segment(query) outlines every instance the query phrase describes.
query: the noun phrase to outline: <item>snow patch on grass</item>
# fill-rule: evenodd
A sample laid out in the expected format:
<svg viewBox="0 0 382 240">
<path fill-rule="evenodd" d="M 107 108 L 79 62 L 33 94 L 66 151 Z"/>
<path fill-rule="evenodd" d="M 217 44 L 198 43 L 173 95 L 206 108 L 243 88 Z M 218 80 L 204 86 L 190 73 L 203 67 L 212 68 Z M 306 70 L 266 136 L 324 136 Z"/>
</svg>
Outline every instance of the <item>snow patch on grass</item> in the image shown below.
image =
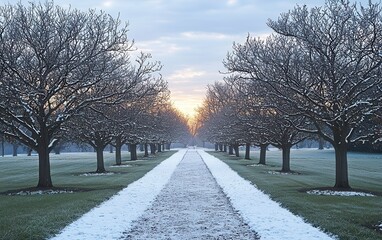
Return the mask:
<svg viewBox="0 0 382 240">
<path fill-rule="evenodd" d="M 254 167 L 264 167 L 267 165 L 261 164 L 251 164 L 253 165 L 249 165 L 247 166 Z"/>
<path fill-rule="evenodd" d="M 300 175 L 300 173 L 296 172 L 289 172 L 273 171 L 269 171 L 266 173 L 274 175 Z"/>
<path fill-rule="evenodd" d="M 113 165 L 109 167 L 114 168 L 121 168 L 128 167 L 132 167 L 132 165 L 127 164 L 123 164 L 121 165 Z"/>
<path fill-rule="evenodd" d="M 365 196 L 369 197 L 376 196 L 370 193 L 360 192 L 346 191 L 342 191 L 324 190 L 310 190 L 306 192 L 309 194 L 317 195 L 334 196 Z"/>
<path fill-rule="evenodd" d="M 40 195 L 49 194 L 47 195 L 55 194 L 72 193 L 74 192 L 70 190 L 37 190 L 35 191 L 21 191 L 14 193 L 10 193 L 7 195 L 17 195 L 21 196 L 32 195 Z"/>
<path fill-rule="evenodd" d="M 113 172 L 97 173 L 93 172 L 95 173 L 85 173 L 78 175 L 81 176 L 106 176 L 116 174 Z"/>
</svg>

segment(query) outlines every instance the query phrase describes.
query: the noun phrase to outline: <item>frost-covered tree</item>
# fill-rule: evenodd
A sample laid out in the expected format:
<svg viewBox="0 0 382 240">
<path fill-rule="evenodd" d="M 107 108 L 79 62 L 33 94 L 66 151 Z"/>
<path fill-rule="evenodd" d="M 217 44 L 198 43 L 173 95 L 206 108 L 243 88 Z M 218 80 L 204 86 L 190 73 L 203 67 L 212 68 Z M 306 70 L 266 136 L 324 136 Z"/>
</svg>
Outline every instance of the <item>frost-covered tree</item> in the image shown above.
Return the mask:
<svg viewBox="0 0 382 240">
<path fill-rule="evenodd" d="M 268 22 L 269 26 L 277 32 L 279 36 L 272 36 L 265 41 L 249 38 L 245 44 L 236 48 L 231 63 L 230 70 L 240 72 L 250 78 L 260 82 L 267 87 L 268 94 L 275 97 L 277 105 L 275 105 L 282 113 L 291 118 L 298 116 L 305 116 L 310 123 L 307 127 L 294 125 L 298 130 L 319 134 L 323 139 L 331 143 L 335 149 L 336 169 L 335 188 L 350 188 L 348 177 L 347 149 L 349 143 L 374 137 L 376 132 L 362 126 L 372 118 L 378 118 L 382 104 L 382 87 L 381 68 L 382 58 L 381 54 L 382 26 L 381 9 L 379 5 L 371 3 L 363 8 L 344 0 L 337 1 L 328 0 L 323 7 L 317 7 L 309 9 L 305 6 L 295 8 L 287 13 L 282 14 L 278 20 Z M 277 107 L 281 102 L 281 108 Z"/>
<path fill-rule="evenodd" d="M 136 66 L 130 66 L 126 69 L 124 68 L 120 69 L 120 74 L 115 74 L 114 79 L 108 82 L 108 88 L 104 90 L 113 92 L 123 86 L 123 93 L 114 98 L 114 101 L 102 102 L 98 104 L 93 104 L 86 108 L 82 113 L 75 117 L 69 126 L 71 129 L 72 135 L 80 141 L 84 142 L 92 146 L 96 150 L 97 156 L 97 168 L 96 172 L 105 172 L 103 157 L 104 148 L 112 142 L 116 148 L 116 160 L 117 164 L 121 164 L 121 148 L 123 144 L 128 143 L 130 148 L 131 156 L 132 160 L 136 160 L 137 156 L 136 151 L 136 145 L 139 141 L 139 135 L 137 132 L 137 125 L 139 125 L 144 113 L 160 94 L 167 91 L 167 84 L 161 77 L 158 72 L 161 68 L 160 62 L 150 62 L 151 55 L 141 53 L 136 60 Z"/>
<path fill-rule="evenodd" d="M 73 123 L 69 132 L 74 137 L 78 138 L 81 142 L 85 143 L 93 147 L 96 153 L 97 165 L 96 173 L 102 173 L 106 172 L 104 164 L 103 150 L 113 139 L 115 135 L 114 123 L 109 117 L 109 112 L 111 111 L 112 107 L 108 105 L 95 105 L 85 109 L 78 115 L 72 119 Z"/>
<path fill-rule="evenodd" d="M 208 86 L 207 95 L 203 104 L 203 107 L 198 110 L 198 126 L 197 133 L 200 138 L 219 144 L 229 145 L 229 154 L 234 154 L 234 150 L 236 156 L 239 156 L 239 145 L 246 145 L 246 150 L 249 150 L 252 141 L 251 139 L 252 135 L 247 126 L 243 116 L 243 102 L 241 98 L 240 93 L 229 85 L 223 82 L 215 82 L 214 84 Z M 249 158 L 249 151 L 246 151 L 246 158 Z"/>
<path fill-rule="evenodd" d="M 133 74 L 135 81 L 135 85 L 128 94 L 126 94 L 121 103 L 113 108 L 112 118 L 118 128 L 112 143 L 116 148 L 116 164 L 121 164 L 121 149 L 122 145 L 127 143 L 134 144 L 140 143 L 144 137 L 142 134 L 144 134 L 143 127 L 145 121 L 152 106 L 157 104 L 168 96 L 167 82 L 163 80 L 159 72 L 162 67 L 161 63 L 156 61 L 150 61 L 152 55 L 142 53 L 136 60 L 136 65 L 133 69 Z M 137 158 L 135 151 L 131 156 L 133 161 Z M 137 149 L 133 147 L 132 149 Z"/>
<path fill-rule="evenodd" d="M 48 2 L 42 4 L 38 3 L 7 5 L 0 7 L 0 69 L 1 73 L 0 92 L 0 121 L 1 131 L 6 135 L 14 138 L 37 152 L 39 156 L 39 176 L 38 187 L 52 187 L 50 168 L 49 153 L 60 138 L 62 127 L 72 116 L 93 103 L 105 102 L 124 91 L 123 85 L 112 92 L 104 90 L 108 87 L 107 82 L 114 79 L 114 73 L 129 63 L 128 54 L 132 45 L 127 36 L 128 29 L 119 20 L 103 12 L 96 12 L 92 10 L 84 12 L 73 9 L 65 9 Z"/>
<path fill-rule="evenodd" d="M 198 124 L 197 134 L 199 138 L 218 144 L 227 144 L 227 136 L 223 133 L 226 129 L 226 122 L 224 116 L 223 110 L 226 104 L 227 98 L 226 99 L 227 86 L 223 83 L 216 82 L 212 85 L 209 85 L 207 91 L 203 104 L 198 110 L 198 114 L 197 118 Z"/>
<path fill-rule="evenodd" d="M 188 119 L 170 104 L 165 108 L 161 110 L 160 119 L 161 117 L 160 126 L 161 130 L 162 128 L 160 139 L 162 139 L 162 143 L 167 145 L 168 150 L 172 142 L 179 142 L 187 145 L 191 138 L 191 134 L 188 125 Z"/>
<path fill-rule="evenodd" d="M 247 79 L 241 77 L 232 81 L 232 78 L 227 79 L 227 84 L 231 85 L 236 88 L 238 92 L 235 96 L 239 111 L 235 114 L 239 126 L 244 126 L 241 132 L 241 136 L 249 135 L 252 142 L 262 147 L 261 152 L 261 164 L 265 164 L 265 158 L 264 153 L 268 144 L 278 147 L 282 150 L 282 172 L 290 172 L 290 148 L 304 139 L 308 136 L 294 126 L 300 126 L 306 125 L 306 119 L 302 116 L 290 116 L 286 114 L 284 109 L 285 105 L 271 93 L 272 89 L 268 89 L 260 82 L 255 81 L 251 76 Z M 230 62 L 226 62 L 226 66 L 232 66 Z"/>
<path fill-rule="evenodd" d="M 374 133 L 367 130 L 359 133 L 362 125 L 382 108 L 381 48 L 382 36 L 382 23 L 381 6 L 370 2 L 368 6 L 360 7 L 346 0 L 337 1 L 333 0 L 328 0 L 323 8 L 317 7 L 310 10 L 306 7 L 297 7 L 288 13 L 282 14 L 278 20 L 269 21 L 268 25 L 278 33 L 289 37 L 296 41 L 306 53 L 304 60 L 310 78 L 299 79 L 291 78 L 283 82 L 284 86 L 289 88 L 295 95 L 289 98 L 295 109 L 311 119 L 315 124 L 319 134 L 334 146 L 336 155 L 336 178 L 335 187 L 342 188 L 349 188 L 347 156 L 347 147 L 350 142 L 367 138 Z"/>
</svg>

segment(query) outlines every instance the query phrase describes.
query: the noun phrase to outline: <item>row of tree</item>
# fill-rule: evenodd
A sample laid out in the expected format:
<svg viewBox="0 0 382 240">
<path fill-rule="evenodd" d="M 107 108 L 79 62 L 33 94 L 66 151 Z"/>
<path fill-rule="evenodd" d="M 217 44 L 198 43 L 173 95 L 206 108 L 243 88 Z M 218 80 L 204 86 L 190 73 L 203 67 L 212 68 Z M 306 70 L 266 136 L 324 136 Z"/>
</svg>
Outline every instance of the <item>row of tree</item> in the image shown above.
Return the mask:
<svg viewBox="0 0 382 240">
<path fill-rule="evenodd" d="M 327 0 L 324 6 L 309 8 L 305 6 L 298 6 L 286 13 L 281 14 L 278 20 L 269 20 L 268 24 L 275 32 L 265 39 L 248 36 L 244 44 L 235 43 L 232 50 L 223 62 L 228 74 L 223 83 L 216 83 L 210 86 L 203 106 L 199 111 L 199 135 L 211 141 L 232 144 L 253 144 L 261 146 L 271 144 L 283 150 L 283 171 L 289 171 L 290 149 L 293 145 L 311 136 L 327 141 L 335 148 L 336 173 L 335 188 L 350 188 L 348 177 L 347 151 L 350 143 L 364 141 L 377 142 L 381 140 L 382 114 L 382 53 L 382 21 L 381 6 L 370 2 L 366 7 L 344 0 Z"/>
<path fill-rule="evenodd" d="M 61 139 L 77 140 L 93 146 L 97 153 L 97 171 L 101 172 L 105 170 L 103 164 L 103 151 L 107 144 L 114 144 L 117 151 L 117 162 L 120 162 L 120 148 L 124 144 L 129 142 L 131 150 L 136 149 L 136 144 L 160 143 L 176 141 L 188 132 L 186 119 L 170 105 L 167 84 L 160 75 L 161 62 L 151 61 L 149 54 L 135 54 L 133 43 L 128 37 L 128 26 L 122 24 L 120 20 L 105 13 L 92 10 L 85 12 L 74 9 L 55 6 L 53 2 L 48 1 L 43 4 L 30 3 L 26 6 L 19 3 L 15 5 L 5 5 L 0 8 L 0 132 L 9 139 L 13 139 L 36 151 L 39 157 L 39 178 L 38 187 L 52 187 L 49 154 Z"/>
</svg>

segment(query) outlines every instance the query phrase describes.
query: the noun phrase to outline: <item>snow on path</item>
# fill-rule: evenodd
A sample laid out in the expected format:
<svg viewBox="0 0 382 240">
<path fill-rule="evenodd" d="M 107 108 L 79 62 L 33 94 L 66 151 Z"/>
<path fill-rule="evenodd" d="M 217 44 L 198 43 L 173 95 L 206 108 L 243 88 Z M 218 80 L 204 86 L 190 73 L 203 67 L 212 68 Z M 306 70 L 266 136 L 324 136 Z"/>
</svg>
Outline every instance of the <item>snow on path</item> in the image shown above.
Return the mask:
<svg viewBox="0 0 382 240">
<path fill-rule="evenodd" d="M 230 200 L 233 207 L 239 212 L 250 227 L 258 232 L 261 240 L 275 239 L 291 239 L 295 240 L 300 239 L 318 239 L 322 240 L 327 239 L 334 239 L 318 229 L 307 223 L 301 218 L 293 214 L 286 209 L 281 207 L 278 203 L 272 200 L 265 194 L 248 181 L 242 178 L 225 163 L 202 150 L 196 150 L 201 156 L 214 177 Z"/>
<path fill-rule="evenodd" d="M 125 239 L 133 240 L 160 239 L 257 239 L 256 233 L 247 226 L 241 217 L 232 207 L 227 198 L 203 162 L 199 154 L 194 150 L 189 150 L 174 172 L 170 180 L 157 197 L 152 206 L 136 221 L 130 231 L 126 232 Z"/>
<path fill-rule="evenodd" d="M 169 158 L 165 160 L 140 179 L 132 183 L 115 195 L 109 200 L 104 202 L 84 215 L 80 218 L 66 227 L 56 236 L 51 240 L 68 240 L 66 239 L 77 240 L 112 239 L 119 239 L 128 228 L 131 227 L 131 222 L 139 218 L 143 213 L 152 203 L 156 196 L 158 195 L 170 178 L 175 169 L 185 154 L 187 150 L 180 150 Z"/>
<path fill-rule="evenodd" d="M 187 150 L 180 150 L 149 172 L 143 177 L 122 190 L 111 198 L 85 214 L 80 218 L 63 229 L 53 240 L 69 239 L 73 240 L 114 239 L 130 238 L 136 233 L 143 230 L 140 226 L 133 226 L 142 215 L 143 224 L 153 218 L 159 219 L 159 224 L 168 226 L 173 225 L 173 236 L 178 236 L 179 232 L 188 231 L 191 235 L 181 237 L 187 239 L 193 238 L 198 239 L 223 239 L 231 233 L 231 239 L 255 239 L 254 230 L 258 233 L 261 239 L 332 239 L 332 238 L 280 206 L 248 181 L 243 179 L 223 162 L 201 150 L 188 150 L 195 155 L 185 158 L 186 165 L 179 164 L 185 155 Z M 173 208 L 172 215 L 163 215 L 163 208 L 156 206 L 159 202 L 165 202 L 167 197 L 169 201 L 167 205 Z M 212 175 L 199 174 L 207 168 L 199 161 L 191 162 L 198 158 L 197 153 L 201 156 L 220 188 L 210 179 Z M 194 201 L 198 202 L 193 208 L 182 213 L 177 211 L 185 208 Z M 144 215 L 156 207 L 160 210 L 160 214 Z M 185 190 L 195 188 L 199 190 L 186 193 L 174 192 L 181 189 Z M 185 194 L 178 196 L 187 202 L 171 201 L 179 194 Z M 218 189 L 216 193 L 208 193 L 204 191 L 212 189 Z M 152 230 L 161 232 L 163 227 L 156 229 L 154 225 Z M 226 211 L 230 212 L 234 217 L 226 217 Z M 169 182 L 174 172 L 175 181 Z M 197 222 L 189 225 L 189 219 Z M 195 172 L 198 180 L 191 177 Z M 201 194 L 197 195 L 203 187 L 205 188 Z M 158 201 L 154 198 L 163 198 Z M 209 217 L 207 219 L 203 218 L 204 215 Z M 228 206 L 228 210 L 222 210 Z M 252 230 L 248 231 L 248 225 Z M 220 235 L 215 235 L 218 231 Z M 249 225 L 243 224 L 243 221 Z"/>
</svg>

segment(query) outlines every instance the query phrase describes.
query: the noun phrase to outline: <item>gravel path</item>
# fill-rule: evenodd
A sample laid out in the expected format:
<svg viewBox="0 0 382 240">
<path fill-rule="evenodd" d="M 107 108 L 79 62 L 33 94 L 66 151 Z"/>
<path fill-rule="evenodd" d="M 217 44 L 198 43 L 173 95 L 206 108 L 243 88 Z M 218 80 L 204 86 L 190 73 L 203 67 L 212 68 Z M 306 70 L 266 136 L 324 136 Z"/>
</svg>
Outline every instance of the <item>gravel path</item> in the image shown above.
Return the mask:
<svg viewBox="0 0 382 240">
<path fill-rule="evenodd" d="M 188 150 L 183 159 L 175 170 L 168 183 L 154 201 L 153 204 L 137 221 L 133 222 L 132 228 L 120 239 L 257 239 L 256 233 L 249 228 L 243 221 L 241 217 L 232 207 L 227 198 L 207 168 L 199 154 L 196 151 Z"/>
</svg>

